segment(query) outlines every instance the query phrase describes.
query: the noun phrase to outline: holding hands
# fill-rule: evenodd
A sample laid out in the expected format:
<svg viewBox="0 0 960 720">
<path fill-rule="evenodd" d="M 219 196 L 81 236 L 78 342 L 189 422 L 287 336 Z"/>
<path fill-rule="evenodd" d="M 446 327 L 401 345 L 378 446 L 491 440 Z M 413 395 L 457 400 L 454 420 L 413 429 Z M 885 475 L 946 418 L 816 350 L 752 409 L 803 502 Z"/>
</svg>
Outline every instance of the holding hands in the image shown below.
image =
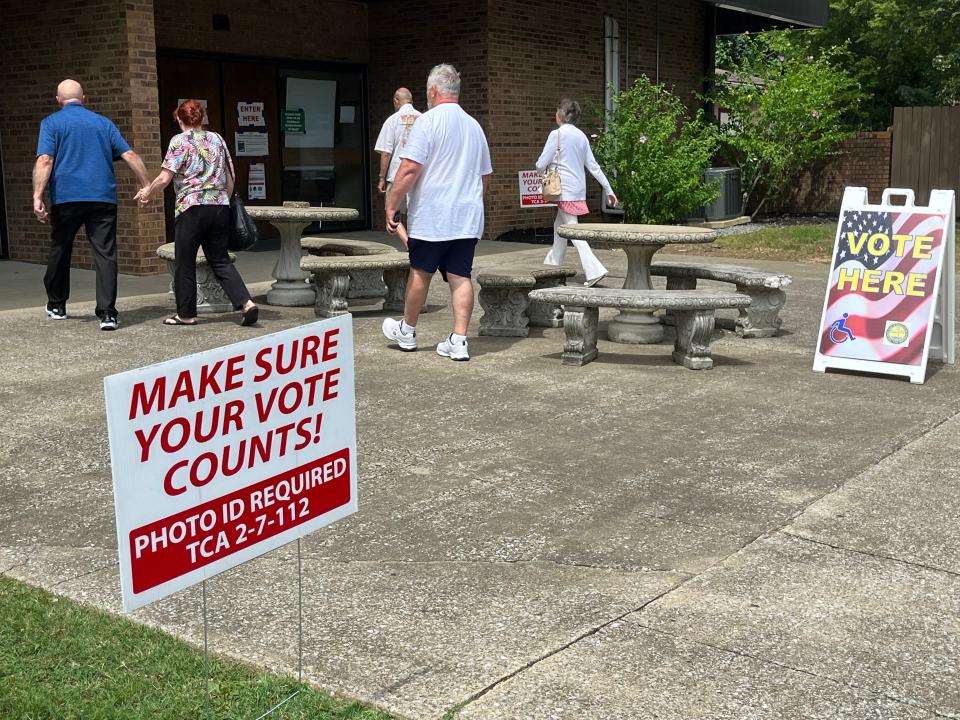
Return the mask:
<svg viewBox="0 0 960 720">
<path fill-rule="evenodd" d="M 163 167 L 157 177 L 152 182 L 148 182 L 134 195 L 134 200 L 138 201 L 142 208 L 149 204 L 153 191 L 158 189 L 162 191 L 172 180 L 174 176 L 173 172 Z"/>
<path fill-rule="evenodd" d="M 141 188 L 135 195 L 133 200 L 138 201 L 141 206 L 145 206 L 149 204 L 151 197 L 152 189 L 152 185 Z"/>
</svg>

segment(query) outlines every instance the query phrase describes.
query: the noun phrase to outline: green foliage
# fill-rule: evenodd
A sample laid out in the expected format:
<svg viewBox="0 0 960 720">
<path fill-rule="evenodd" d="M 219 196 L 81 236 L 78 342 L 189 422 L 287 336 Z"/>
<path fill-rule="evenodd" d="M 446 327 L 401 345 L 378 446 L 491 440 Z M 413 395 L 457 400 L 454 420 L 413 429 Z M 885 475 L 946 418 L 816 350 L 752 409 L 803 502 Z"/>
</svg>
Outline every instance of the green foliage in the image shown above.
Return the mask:
<svg viewBox="0 0 960 720">
<path fill-rule="evenodd" d="M 655 224 L 676 222 L 717 197 L 717 183 L 705 184 L 702 177 L 710 164 L 719 142 L 717 128 L 705 123 L 701 110 L 691 117 L 679 99 L 643 75 L 628 89 L 615 93 L 615 110 L 608 118 L 607 128 L 601 131 L 594 147 L 595 155 L 606 173 L 623 208 L 626 222 Z"/>
<path fill-rule="evenodd" d="M 175 720 L 205 717 L 203 655 L 185 643 L 159 631 L 90 609 L 0 576 L 0 717 L 27 720 Z M 210 710 L 215 718 L 255 718 L 298 689 L 303 695 L 270 717 L 279 720 L 307 717 L 319 720 L 390 720 L 388 715 L 356 703 L 339 700 L 298 684 L 295 678 L 282 677 L 213 658 L 210 663 Z"/>
<path fill-rule="evenodd" d="M 839 67 L 843 51 L 836 48 L 816 56 L 802 56 L 779 35 L 741 37 L 737 44 L 724 48 L 728 73 L 718 79 L 711 98 L 727 115 L 721 126 L 724 150 L 729 160 L 741 168 L 744 212 L 753 205 L 755 216 L 768 199 L 776 196 L 812 162 L 835 153 L 840 143 L 853 133 L 848 119 L 853 117 L 860 98 L 858 83 Z"/>
<path fill-rule="evenodd" d="M 960 103 L 960 0 L 832 0 L 828 25 L 823 30 L 795 31 L 786 34 L 790 41 L 808 54 L 815 54 L 826 48 L 846 44 L 849 50 L 845 67 L 862 85 L 865 96 L 864 109 L 868 125 L 875 129 L 884 129 L 891 123 L 893 107 Z"/>
</svg>

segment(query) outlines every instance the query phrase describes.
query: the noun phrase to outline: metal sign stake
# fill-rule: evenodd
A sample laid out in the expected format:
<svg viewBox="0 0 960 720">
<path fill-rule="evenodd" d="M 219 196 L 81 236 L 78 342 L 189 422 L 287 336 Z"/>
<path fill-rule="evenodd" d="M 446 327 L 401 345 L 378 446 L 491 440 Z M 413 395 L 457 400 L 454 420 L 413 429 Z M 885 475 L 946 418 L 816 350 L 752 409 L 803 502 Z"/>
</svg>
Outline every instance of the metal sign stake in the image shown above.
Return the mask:
<svg viewBox="0 0 960 720">
<path fill-rule="evenodd" d="M 204 699 L 205 713 L 207 720 L 211 720 L 210 694 L 209 679 L 210 679 L 209 670 L 208 633 L 208 622 L 206 592 L 206 583 L 204 579 L 201 584 L 202 588 L 202 596 L 203 618 L 204 660 L 203 664 L 204 670 L 205 700 Z"/>
<path fill-rule="evenodd" d="M 299 537 L 296 541 L 297 549 L 297 575 L 298 597 L 298 642 L 297 646 L 298 668 L 298 688 L 292 693 L 262 715 L 258 716 L 255 720 L 262 720 L 275 712 L 295 698 L 299 698 L 300 717 L 304 716 L 302 691 L 303 679 L 303 665 L 302 661 L 303 653 L 303 594 L 302 569 L 301 542 Z"/>
</svg>

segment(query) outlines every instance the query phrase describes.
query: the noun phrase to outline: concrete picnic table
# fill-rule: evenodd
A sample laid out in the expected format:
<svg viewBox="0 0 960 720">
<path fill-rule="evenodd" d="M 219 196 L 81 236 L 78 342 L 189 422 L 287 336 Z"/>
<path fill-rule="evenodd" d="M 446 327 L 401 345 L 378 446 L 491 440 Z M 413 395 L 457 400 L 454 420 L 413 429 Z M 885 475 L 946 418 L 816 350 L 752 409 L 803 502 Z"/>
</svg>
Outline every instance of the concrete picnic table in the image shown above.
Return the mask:
<svg viewBox="0 0 960 720">
<path fill-rule="evenodd" d="M 324 221 L 344 221 L 357 219 L 359 215 L 357 210 L 349 208 L 311 206 L 307 203 L 285 202 L 283 206 L 247 206 L 247 211 L 251 218 L 267 221 L 279 230 L 281 239 L 280 254 L 272 272 L 275 282 L 267 294 L 267 304 L 282 306 L 309 306 L 315 303 L 315 290 L 307 282 L 308 274 L 300 269 L 300 259 L 303 252 L 300 245 L 300 237 L 303 230 L 312 224 Z"/>
<path fill-rule="evenodd" d="M 667 244 L 705 243 L 714 241 L 717 236 L 716 232 L 708 229 L 686 226 L 602 223 L 562 224 L 557 231 L 560 236 L 569 240 L 584 240 L 597 247 L 622 248 L 627 256 L 628 265 L 623 289 L 652 289 L 650 269 L 653 255 Z M 608 324 L 608 339 L 615 342 L 637 344 L 652 344 L 663 341 L 664 331 L 658 318 L 654 316 L 652 310 L 628 310 L 624 309 Z"/>
</svg>

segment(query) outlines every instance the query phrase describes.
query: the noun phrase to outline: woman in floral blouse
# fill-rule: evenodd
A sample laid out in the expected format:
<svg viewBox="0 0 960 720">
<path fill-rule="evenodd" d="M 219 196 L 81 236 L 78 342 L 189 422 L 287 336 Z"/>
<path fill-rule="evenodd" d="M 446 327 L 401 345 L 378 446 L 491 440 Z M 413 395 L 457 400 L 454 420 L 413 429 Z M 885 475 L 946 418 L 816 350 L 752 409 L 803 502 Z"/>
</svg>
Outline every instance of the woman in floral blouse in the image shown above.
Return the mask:
<svg viewBox="0 0 960 720">
<path fill-rule="evenodd" d="M 175 218 L 175 256 L 174 289 L 178 313 L 164 320 L 165 325 L 184 326 L 197 324 L 196 256 L 201 246 L 208 264 L 236 309 L 242 310 L 241 325 L 254 325 L 258 318 L 258 309 L 235 266 L 230 261 L 228 251 L 229 199 L 233 190 L 234 176 L 229 152 L 220 135 L 202 130 L 203 108 L 197 100 L 186 100 L 176 109 L 174 116 L 182 131 L 171 139 L 160 173 L 149 186 L 139 191 L 134 198 L 146 205 L 155 190 L 165 188 L 173 179 L 176 193 Z"/>
</svg>

